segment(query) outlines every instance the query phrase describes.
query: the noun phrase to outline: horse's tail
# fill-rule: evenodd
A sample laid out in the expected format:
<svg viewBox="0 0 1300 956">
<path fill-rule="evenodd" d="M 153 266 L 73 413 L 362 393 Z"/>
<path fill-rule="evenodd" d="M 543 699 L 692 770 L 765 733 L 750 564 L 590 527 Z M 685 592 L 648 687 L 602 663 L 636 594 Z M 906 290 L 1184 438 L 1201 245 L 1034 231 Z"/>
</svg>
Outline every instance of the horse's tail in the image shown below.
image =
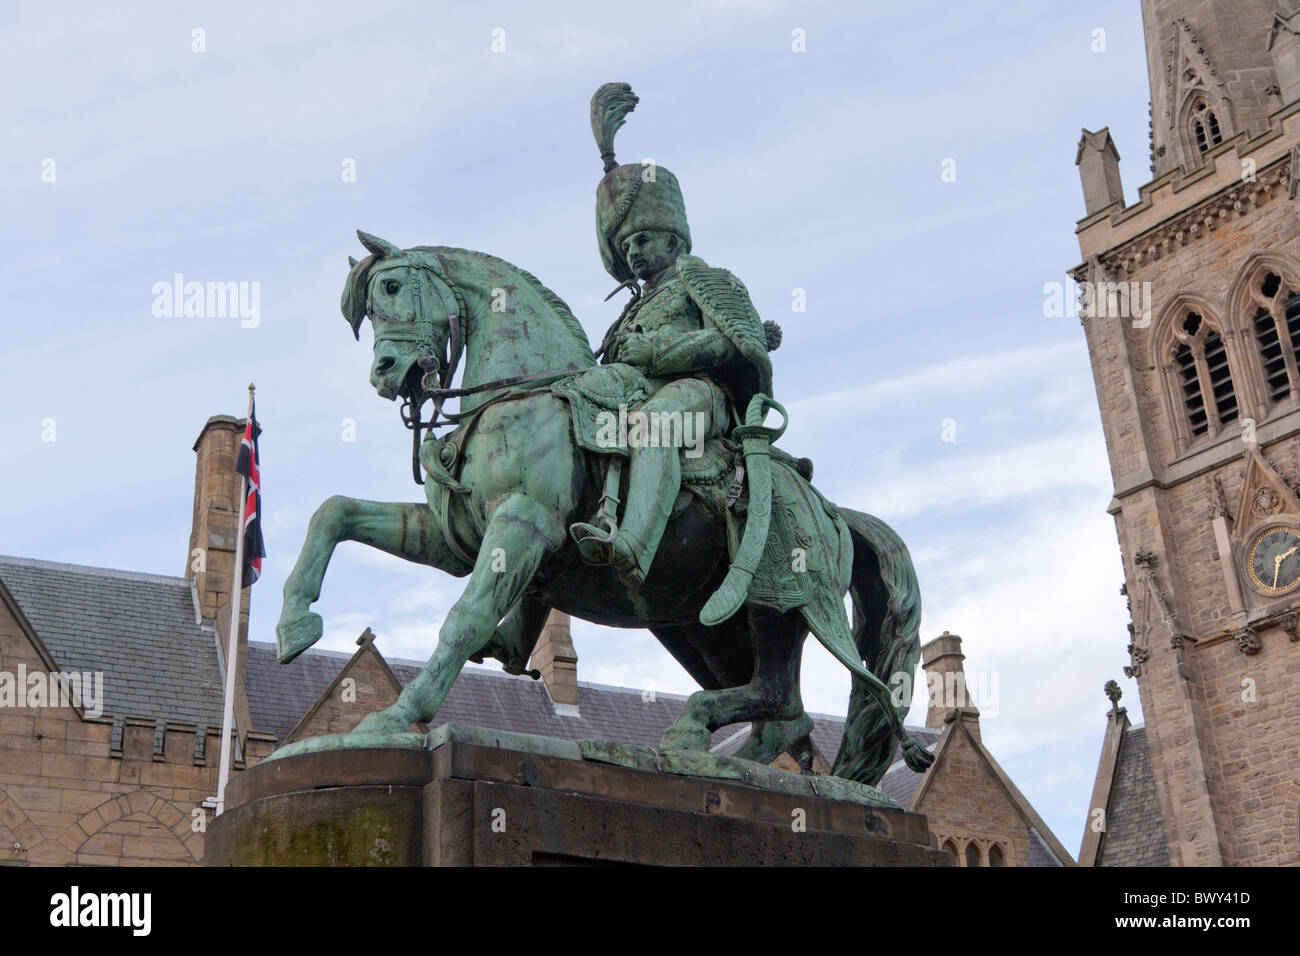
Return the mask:
<svg viewBox="0 0 1300 956">
<path fill-rule="evenodd" d="M 853 546 L 853 564 L 849 591 L 854 610 L 852 631 L 856 647 L 868 670 L 893 687 L 897 684 L 897 674 L 907 674 L 907 680 L 902 686 L 907 698 L 894 707 L 900 725 L 910 706 L 910 687 L 920 653 L 919 631 L 921 608 L 918 580 L 906 546 L 893 530 L 873 516 L 843 508 L 839 510 L 848 527 Z M 876 784 L 891 764 L 896 741 L 885 706 L 868 691 L 865 680 L 854 674 L 842 744 L 832 774 L 869 785 Z M 903 754 L 909 765 L 920 771 L 929 761 L 907 751 Z"/>
</svg>

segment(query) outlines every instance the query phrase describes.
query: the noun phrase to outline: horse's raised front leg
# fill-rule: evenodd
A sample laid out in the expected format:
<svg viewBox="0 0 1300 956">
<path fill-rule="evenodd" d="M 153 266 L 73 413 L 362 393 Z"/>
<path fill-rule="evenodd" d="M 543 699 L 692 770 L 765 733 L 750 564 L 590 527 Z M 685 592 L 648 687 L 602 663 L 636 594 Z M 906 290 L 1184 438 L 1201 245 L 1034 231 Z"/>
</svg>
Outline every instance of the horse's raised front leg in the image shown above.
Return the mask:
<svg viewBox="0 0 1300 956">
<path fill-rule="evenodd" d="M 285 582 L 282 610 L 276 629 L 279 661 L 286 664 L 320 639 L 324 628 L 322 618 L 308 609 L 319 597 L 324 576 L 336 544 L 345 541 L 357 541 L 413 562 L 433 566 L 457 576 L 467 574 L 470 569 L 445 543 L 435 516 L 426 504 L 380 502 L 334 496 L 322 504 L 310 521 L 306 539 L 295 566 Z"/>
<path fill-rule="evenodd" d="M 420 674 L 408 684 L 391 707 L 366 716 L 353 732 L 397 733 L 409 730 L 410 725 L 433 719 L 464 664 L 487 644 L 499 622 L 523 594 L 544 559 L 566 543 L 566 527 L 560 515 L 521 493 L 509 496 L 492 514 L 467 588 L 448 613 L 440 631 L 438 646 Z"/>
</svg>

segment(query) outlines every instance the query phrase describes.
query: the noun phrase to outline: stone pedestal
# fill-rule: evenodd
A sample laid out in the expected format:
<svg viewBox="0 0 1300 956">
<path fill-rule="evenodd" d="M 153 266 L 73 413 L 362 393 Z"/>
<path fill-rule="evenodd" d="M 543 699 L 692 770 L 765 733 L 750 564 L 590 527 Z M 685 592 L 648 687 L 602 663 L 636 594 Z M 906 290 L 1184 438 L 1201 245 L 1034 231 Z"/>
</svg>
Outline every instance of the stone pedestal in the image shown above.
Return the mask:
<svg viewBox="0 0 1300 956">
<path fill-rule="evenodd" d="M 698 776 L 698 769 L 650 770 L 584 755 L 580 744 L 449 725 L 434 731 L 421 749 L 352 749 L 302 753 L 266 761 L 238 775 L 228 788 L 227 811 L 208 826 L 205 865 L 394 866 L 601 865 L 806 865 L 939 866 L 952 864 L 951 856 L 931 847 L 925 816 L 895 808 L 818 795 L 814 789 L 839 791 L 810 778 L 759 768 L 755 776 L 785 789 L 753 786 L 755 775 L 735 774 L 736 760 L 722 766 L 740 780 Z"/>
</svg>

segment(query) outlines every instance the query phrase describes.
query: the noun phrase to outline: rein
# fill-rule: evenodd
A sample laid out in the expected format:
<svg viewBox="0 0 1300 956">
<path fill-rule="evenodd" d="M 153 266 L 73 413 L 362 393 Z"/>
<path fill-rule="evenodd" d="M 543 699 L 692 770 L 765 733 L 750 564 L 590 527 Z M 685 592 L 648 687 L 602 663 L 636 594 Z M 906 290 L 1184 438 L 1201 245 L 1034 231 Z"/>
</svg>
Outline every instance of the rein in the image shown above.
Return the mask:
<svg viewBox="0 0 1300 956">
<path fill-rule="evenodd" d="M 542 383 L 558 380 L 578 370 L 533 373 L 507 377 L 464 388 L 450 388 L 465 346 L 463 330 L 467 319 L 467 307 L 461 293 L 445 276 L 428 264 L 413 265 L 407 267 L 426 272 L 432 285 L 444 287 L 455 300 L 456 312 L 447 311 L 450 328 L 447 351 L 443 358 L 427 353 L 418 355 L 417 362 L 424 373 L 418 386 L 419 398 L 405 393 L 400 413 L 404 426 L 412 432 L 412 476 L 418 485 L 424 485 L 425 481 L 420 469 L 419 454 L 425 435 L 434 428 L 446 425 L 457 425 L 491 405 L 509 398 L 509 394 L 498 397 L 469 412 L 448 413 L 443 410 L 443 403 L 450 398 L 460 398 L 527 383 Z M 425 348 L 430 346 L 423 332 L 407 333 L 390 333 L 386 338 L 399 341 L 414 341 Z M 423 283 L 416 283 L 420 319 L 429 314 L 427 289 Z M 433 401 L 433 417 L 426 421 L 422 417 L 424 402 Z M 442 289 L 438 289 L 438 295 L 445 300 Z"/>
<path fill-rule="evenodd" d="M 529 382 L 544 383 L 557 380 L 571 374 L 574 370 L 567 370 L 560 372 L 545 372 L 509 377 L 466 388 L 456 389 L 438 388 L 426 390 L 421 386 L 422 395 L 417 404 L 411 397 L 405 397 L 400 413 L 404 426 L 412 431 L 412 468 L 414 481 L 421 486 L 425 483 L 420 471 L 419 451 L 423 441 L 422 434 L 440 426 L 462 424 L 464 419 L 475 416 L 490 406 L 514 397 L 508 393 L 476 407 L 473 411 L 448 413 L 443 410 L 442 403 L 449 398 L 458 398 Z M 426 422 L 422 418 L 422 409 L 425 401 L 434 401 L 434 416 Z M 422 368 L 424 359 L 433 359 L 432 355 L 421 358 Z"/>
</svg>

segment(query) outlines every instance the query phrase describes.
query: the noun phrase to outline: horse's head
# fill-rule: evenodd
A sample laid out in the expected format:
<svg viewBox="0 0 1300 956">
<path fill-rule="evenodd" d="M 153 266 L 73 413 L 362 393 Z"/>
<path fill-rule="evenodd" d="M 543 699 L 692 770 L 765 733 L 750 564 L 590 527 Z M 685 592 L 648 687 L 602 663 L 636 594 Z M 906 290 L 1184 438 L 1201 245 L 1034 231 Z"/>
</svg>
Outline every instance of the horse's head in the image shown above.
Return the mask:
<svg viewBox="0 0 1300 956">
<path fill-rule="evenodd" d="M 425 377 L 436 373 L 439 386 L 448 387 L 461 349 L 463 310 L 456 293 L 428 256 L 417 250 L 405 251 L 386 241 L 359 231 L 358 236 L 370 255 L 360 262 L 349 257 L 351 268 L 342 298 L 341 310 L 358 339 L 361 321 L 369 315 L 375 333 L 370 382 L 380 395 L 391 400 L 400 396 L 417 401 L 423 398 L 434 379 Z"/>
</svg>

